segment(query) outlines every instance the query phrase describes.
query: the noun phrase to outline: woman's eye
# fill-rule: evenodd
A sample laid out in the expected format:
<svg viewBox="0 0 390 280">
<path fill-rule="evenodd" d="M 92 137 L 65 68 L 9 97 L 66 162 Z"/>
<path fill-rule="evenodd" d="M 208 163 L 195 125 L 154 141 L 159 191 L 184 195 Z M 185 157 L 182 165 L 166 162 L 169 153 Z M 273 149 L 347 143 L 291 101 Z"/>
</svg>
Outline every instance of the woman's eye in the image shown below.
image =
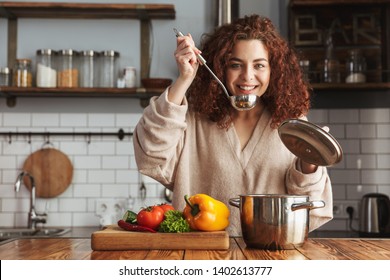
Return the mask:
<svg viewBox="0 0 390 280">
<path fill-rule="evenodd" d="M 256 64 L 255 67 L 256 69 L 260 69 L 264 67 L 264 65 L 262 64 Z"/>
<path fill-rule="evenodd" d="M 230 64 L 230 68 L 235 69 L 239 68 L 240 66 L 240 64 Z"/>
</svg>

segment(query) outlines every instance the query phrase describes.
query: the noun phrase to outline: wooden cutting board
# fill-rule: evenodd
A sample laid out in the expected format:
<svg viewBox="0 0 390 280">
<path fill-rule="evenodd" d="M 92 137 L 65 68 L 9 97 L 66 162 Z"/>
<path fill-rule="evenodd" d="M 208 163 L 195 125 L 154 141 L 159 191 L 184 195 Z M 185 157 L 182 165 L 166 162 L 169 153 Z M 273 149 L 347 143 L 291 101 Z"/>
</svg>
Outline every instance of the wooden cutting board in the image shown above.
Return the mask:
<svg viewBox="0 0 390 280">
<path fill-rule="evenodd" d="M 29 156 L 24 163 L 23 170 L 32 175 L 34 179 L 36 188 L 36 196 L 44 198 L 53 198 L 63 193 L 69 186 L 72 180 L 73 174 L 73 167 L 71 162 L 67 155 L 56 149 L 52 148 L 43 148 L 37 151 L 36 151 Z M 24 185 L 31 191 L 31 184 L 29 179 L 26 175 L 24 178 Z"/>
<path fill-rule="evenodd" d="M 192 249 L 215 250 L 227 250 L 229 247 L 229 234 L 225 231 L 204 232 L 172 233 L 160 233 L 138 232 L 126 231 L 116 225 L 110 225 L 101 230 L 92 233 L 91 238 L 91 249 L 97 251 L 120 250 L 135 250 L 152 249 L 169 250 Z"/>
</svg>

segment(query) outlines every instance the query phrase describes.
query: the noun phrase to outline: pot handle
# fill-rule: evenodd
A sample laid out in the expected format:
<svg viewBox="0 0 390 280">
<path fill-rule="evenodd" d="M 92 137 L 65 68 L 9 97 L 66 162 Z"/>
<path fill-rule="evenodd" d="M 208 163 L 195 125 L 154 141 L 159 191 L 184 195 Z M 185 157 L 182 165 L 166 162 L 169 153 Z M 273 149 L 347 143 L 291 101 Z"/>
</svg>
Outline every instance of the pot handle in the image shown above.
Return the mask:
<svg viewBox="0 0 390 280">
<path fill-rule="evenodd" d="M 239 208 L 240 206 L 240 198 L 232 198 L 230 199 L 229 200 L 229 204 L 232 206 Z"/>
<path fill-rule="evenodd" d="M 291 210 L 294 211 L 302 209 L 306 209 L 310 210 L 314 209 L 321 208 L 325 207 L 325 202 L 321 200 L 317 200 L 319 201 L 312 201 L 301 203 L 293 203 L 291 206 Z"/>
</svg>

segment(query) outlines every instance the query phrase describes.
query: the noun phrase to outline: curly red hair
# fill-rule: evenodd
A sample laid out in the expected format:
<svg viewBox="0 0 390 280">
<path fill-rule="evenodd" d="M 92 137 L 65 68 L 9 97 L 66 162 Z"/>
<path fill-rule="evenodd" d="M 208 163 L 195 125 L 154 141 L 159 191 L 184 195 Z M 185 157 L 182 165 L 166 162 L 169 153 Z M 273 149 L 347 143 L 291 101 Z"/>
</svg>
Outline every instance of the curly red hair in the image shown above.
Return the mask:
<svg viewBox="0 0 390 280">
<path fill-rule="evenodd" d="M 262 97 L 262 101 L 273 116 L 271 126 L 275 128 L 284 120 L 290 118 L 297 118 L 307 114 L 310 106 L 310 97 L 308 83 L 304 80 L 296 52 L 287 43 L 276 30 L 269 18 L 253 15 L 238 19 L 230 24 L 226 24 L 216 28 L 214 34 L 203 34 L 201 47 L 202 55 L 206 60 L 208 65 L 224 84 L 228 60 L 228 56 L 231 52 L 235 43 L 240 40 L 258 39 L 263 43 L 269 54 L 269 60 L 271 71 L 269 87 Z M 190 109 L 196 112 L 197 114 L 217 123 L 220 127 L 225 128 L 229 127 L 232 121 L 232 116 L 235 110 L 230 104 L 221 88 L 205 67 L 199 67 L 197 75 L 187 93 Z"/>
</svg>

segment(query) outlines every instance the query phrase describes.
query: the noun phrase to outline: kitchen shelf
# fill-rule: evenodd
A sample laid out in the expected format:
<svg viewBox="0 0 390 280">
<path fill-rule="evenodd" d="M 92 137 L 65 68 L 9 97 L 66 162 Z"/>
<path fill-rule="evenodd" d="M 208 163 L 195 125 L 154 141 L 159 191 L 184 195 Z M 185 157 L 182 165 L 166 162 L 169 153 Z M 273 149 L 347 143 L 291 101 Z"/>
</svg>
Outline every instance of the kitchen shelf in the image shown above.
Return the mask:
<svg viewBox="0 0 390 280">
<path fill-rule="evenodd" d="M 29 97 L 47 97 L 51 98 L 66 97 L 77 97 L 100 98 L 104 97 L 115 98 L 131 98 L 140 99 L 141 104 L 144 108 L 148 103 L 150 98 L 161 94 L 166 89 L 162 88 L 88 88 L 40 88 L 32 87 L 34 88 L 12 87 L 0 87 L 0 97 L 7 98 L 7 106 L 12 107 L 16 106 L 16 98 L 20 97 L 24 98 Z"/>
<path fill-rule="evenodd" d="M 312 107 L 316 109 L 359 108 L 390 108 L 390 83 L 364 83 L 360 84 L 326 83 L 316 83 L 310 84 L 313 90 L 312 97 Z"/>
<path fill-rule="evenodd" d="M 108 4 L 86 3 L 70 3 L 34 2 L 0 2 L 0 16 L 7 18 L 62 18 L 85 19 L 119 19 L 175 19 L 175 14 L 174 5 L 168 4 Z"/>
<path fill-rule="evenodd" d="M 175 19 L 175 9 L 173 4 L 108 4 L 86 3 L 67 3 L 61 2 L 57 3 L 39 2 L 0 2 L 0 18 L 6 18 L 8 21 L 8 46 L 7 61 L 8 67 L 12 68 L 15 62 L 17 53 L 17 24 L 19 18 L 80 19 L 138 19 L 140 23 L 140 78 L 148 78 L 150 71 L 150 54 L 151 20 L 156 19 L 163 19 L 170 20 Z M 141 99 L 141 105 L 147 99 L 154 95 L 160 94 L 164 89 L 150 89 L 146 90 L 142 88 L 132 89 L 102 88 L 70 88 L 54 88 L 50 89 L 42 88 L 28 88 L 0 87 L 0 97 L 7 97 L 7 106 L 14 106 L 16 101 L 16 97 L 107 97 L 122 97 L 137 98 Z"/>
<path fill-rule="evenodd" d="M 0 17 L 8 18 L 8 66 L 12 68 L 16 59 L 17 43 L 17 18 L 51 18 L 55 19 L 59 18 L 70 19 L 136 19 L 140 20 L 141 67 L 141 78 L 146 78 L 149 76 L 150 54 L 149 55 L 150 35 L 151 31 L 150 28 L 152 19 L 175 19 L 175 10 L 174 5 L 168 4 L 103 4 L 81 3 L 57 3 L 35 2 L 0 2 Z"/>
<path fill-rule="evenodd" d="M 376 89 L 385 90 L 390 90 L 390 82 L 385 82 L 387 83 L 312 83 L 311 86 L 314 90 L 319 91 L 327 90 L 344 91 L 357 91 L 355 90 L 363 91 L 378 90 Z"/>
<path fill-rule="evenodd" d="M 322 6 L 339 4 L 344 5 L 353 5 L 360 4 L 364 5 L 378 4 L 387 3 L 390 1 L 388 0 L 292 0 L 290 5 L 297 6 Z"/>
</svg>

